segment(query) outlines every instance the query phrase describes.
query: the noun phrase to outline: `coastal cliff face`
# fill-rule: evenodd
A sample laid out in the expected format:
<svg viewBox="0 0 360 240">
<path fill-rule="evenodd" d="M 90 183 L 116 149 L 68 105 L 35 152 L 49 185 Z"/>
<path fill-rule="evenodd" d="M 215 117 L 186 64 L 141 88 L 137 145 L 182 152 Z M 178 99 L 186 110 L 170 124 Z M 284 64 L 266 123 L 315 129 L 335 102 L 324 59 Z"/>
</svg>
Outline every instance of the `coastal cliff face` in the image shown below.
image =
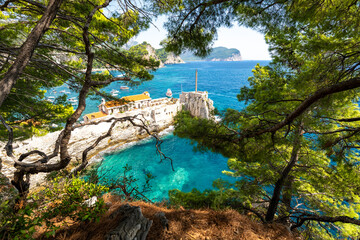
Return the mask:
<svg viewBox="0 0 360 240">
<path fill-rule="evenodd" d="M 185 63 L 181 57 L 179 56 L 177 56 L 173 53 L 165 51 L 165 48 L 160 48 L 162 49 L 157 49 L 155 50 L 156 54 L 159 58 L 164 64 L 176 64 Z"/>
<path fill-rule="evenodd" d="M 160 62 L 159 68 L 166 66 L 164 64 L 158 56 L 157 57 L 156 50 L 149 44 L 146 45 L 146 50 L 148 53 L 149 54 L 144 56 L 145 59 L 149 59 L 151 57 Z"/>
<path fill-rule="evenodd" d="M 186 63 L 179 57 L 172 53 L 168 53 L 163 50 L 165 49 L 157 50 L 156 50 L 149 44 L 146 45 L 146 50 L 148 53 L 149 54 L 144 57 L 147 59 L 148 59 L 151 57 L 155 59 L 160 62 L 159 68 L 164 67 L 166 63 L 167 64 L 175 64 Z"/>
<path fill-rule="evenodd" d="M 164 63 L 165 64 L 177 64 L 186 63 L 179 57 L 181 56 L 177 56 L 173 53 L 168 53 L 166 60 Z"/>
</svg>

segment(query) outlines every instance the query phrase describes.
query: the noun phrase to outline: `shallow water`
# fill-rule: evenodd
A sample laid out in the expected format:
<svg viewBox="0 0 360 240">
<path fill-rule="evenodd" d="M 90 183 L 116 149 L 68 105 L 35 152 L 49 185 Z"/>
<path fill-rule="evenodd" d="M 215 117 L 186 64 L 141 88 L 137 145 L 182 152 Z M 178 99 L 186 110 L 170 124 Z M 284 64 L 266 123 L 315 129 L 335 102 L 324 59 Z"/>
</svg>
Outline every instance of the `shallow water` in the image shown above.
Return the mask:
<svg viewBox="0 0 360 240">
<path fill-rule="evenodd" d="M 160 157 L 156 153 L 155 142 L 148 139 L 140 142 L 130 147 L 104 156 L 104 161 L 101 168 L 110 170 L 109 175 L 111 178 L 116 179 L 123 174 L 123 167 L 127 164 L 133 168 L 131 174 L 138 179 L 139 186 L 144 183 L 145 173 L 149 172 L 156 177 L 152 182 L 152 190 L 145 195 L 150 199 L 159 200 L 168 197 L 168 191 L 172 189 L 178 189 L 184 191 L 189 191 L 195 188 L 202 190 L 212 188 L 212 181 L 218 178 L 233 180 L 222 174 L 222 170 L 227 170 L 227 159 L 219 154 L 208 152 L 202 153 L 193 151 L 193 147 L 189 140 L 177 138 L 170 133 L 163 138 L 162 151 L 167 155 L 173 159 L 174 170 L 173 172 L 169 161 L 160 162 Z M 192 62 L 184 64 L 171 65 L 161 69 L 154 73 L 154 79 L 139 86 L 125 91 L 120 91 L 120 97 L 127 95 L 138 94 L 148 90 L 152 98 L 164 97 L 167 89 L 171 89 L 174 97 L 178 97 L 181 91 L 193 91 L 195 87 L 195 69 L 198 69 L 198 91 L 209 91 L 209 97 L 214 100 L 214 104 L 220 111 L 229 108 L 240 109 L 244 107 L 243 103 L 239 103 L 236 97 L 241 87 L 247 85 L 247 79 L 252 75 L 251 71 L 258 62 L 262 65 L 266 65 L 270 61 L 244 61 L 240 62 Z M 96 107 L 99 103 L 95 101 L 89 101 L 86 113 L 96 111 Z M 114 83 L 105 90 L 119 89 L 122 83 Z"/>
</svg>

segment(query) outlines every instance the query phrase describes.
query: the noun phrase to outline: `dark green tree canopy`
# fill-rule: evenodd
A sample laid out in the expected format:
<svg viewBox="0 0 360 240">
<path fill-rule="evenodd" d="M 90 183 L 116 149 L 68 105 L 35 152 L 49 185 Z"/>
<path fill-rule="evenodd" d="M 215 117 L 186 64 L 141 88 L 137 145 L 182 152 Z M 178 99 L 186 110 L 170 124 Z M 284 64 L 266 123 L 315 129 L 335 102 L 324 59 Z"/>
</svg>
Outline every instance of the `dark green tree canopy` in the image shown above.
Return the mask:
<svg viewBox="0 0 360 240">
<path fill-rule="evenodd" d="M 93 10 L 95 5 L 106 1 L 63 1 L 57 11 L 57 15 L 47 28 L 36 46 L 28 63 L 11 89 L 5 101 L 1 104 L 0 111 L 4 119 L 14 126 L 16 136 L 25 136 L 26 127 L 37 127 L 33 123 L 41 123 L 42 127 L 52 123 L 61 124 L 71 115 L 74 110 L 66 100 L 65 96 L 60 97 L 54 102 L 45 101 L 45 92 L 57 86 L 67 84 L 71 90 L 79 92 L 84 82 L 85 72 L 83 71 L 87 66 L 87 55 L 85 45 L 83 41 L 83 30 L 88 16 Z M 130 39 L 149 27 L 149 19 L 134 7 L 129 7 L 130 2 L 125 2 L 123 6 L 128 6 L 127 11 L 122 9 L 116 4 L 110 8 L 101 8 L 96 12 L 89 25 L 89 40 L 90 48 L 94 55 L 93 65 L 96 67 L 116 69 L 124 74 L 125 78 L 123 80 L 130 84 L 152 79 L 149 70 L 153 70 L 159 65 L 154 59 L 146 60 L 136 53 L 127 51 L 122 48 Z M 0 77 L 4 78 L 13 64 L 26 40 L 29 33 L 36 25 L 48 7 L 44 1 L 4 1 L 0 15 Z M 92 86 L 88 94 L 101 94 L 106 97 L 110 97 L 99 91 L 101 87 L 115 81 L 109 73 L 101 74 L 92 73 L 92 79 L 98 83 Z M 2 79 L 0 84 L 5 86 L 6 81 Z M 16 131 L 21 129 L 25 131 Z"/>
<path fill-rule="evenodd" d="M 133 1 L 120 1 L 104 0 L 82 1 L 62 0 L 36 1 L 28 0 L 12 1 L 0 1 L 0 36 L 2 40 L 0 44 L 0 119 L 8 134 L 7 153 L 14 161 L 15 171 L 12 183 L 18 190 L 22 198 L 26 197 L 30 184 L 30 175 L 42 172 L 47 173 L 67 168 L 72 158 L 68 146 L 72 131 L 82 124 L 76 124 L 85 109 L 87 96 L 96 94 L 105 97 L 110 97 L 100 89 L 115 81 L 122 81 L 126 84 L 139 84 L 143 81 L 151 80 L 152 76 L 150 72 L 159 66 L 159 62 L 151 58 L 146 59 L 134 51 L 127 51 L 122 48 L 130 39 L 149 27 L 150 19 L 144 10 L 140 8 Z M 31 127 L 31 134 L 38 123 L 41 131 L 51 123 L 63 123 L 62 129 L 54 145 L 53 153 L 46 153 L 35 150 L 16 156 L 12 155 L 12 144 L 16 131 L 27 127 Z M 66 83 L 70 89 L 78 93 L 78 105 L 75 110 L 66 101 L 66 96 L 61 96 L 53 102 L 45 101 L 44 96 L 46 91 L 52 88 Z M 72 176 L 76 175 L 87 166 L 88 162 L 87 154 L 102 140 L 109 136 L 116 123 L 127 121 L 148 131 L 147 127 L 135 124 L 133 116 L 123 118 L 111 118 L 112 124 L 106 135 L 98 137 L 97 141 L 84 149 L 81 163 L 73 169 Z M 116 69 L 122 73 L 124 77 L 112 77 L 108 71 L 97 73 L 93 71 L 95 66 L 107 69 Z M 35 159 L 27 163 L 23 160 L 35 155 Z M 24 137 L 25 133 L 21 131 L 20 136 Z M 49 161 L 57 157 L 54 161 Z"/>
<path fill-rule="evenodd" d="M 171 2 L 175 7 L 168 11 L 171 17 L 166 25 L 169 31 L 167 47 L 173 51 L 193 50 L 198 55 L 206 54 L 215 38 L 218 26 L 228 26 L 235 23 L 253 28 L 264 33 L 273 58 L 272 62 L 267 66 L 256 66 L 249 81 L 250 86 L 241 89 L 238 99 L 247 103 L 246 108 L 241 111 L 229 109 L 222 114 L 222 121 L 217 123 L 211 121 L 195 119 L 185 113 L 177 117 L 175 132 L 178 136 L 189 138 L 198 143 L 198 148 L 219 152 L 230 159 L 228 163 L 230 170 L 224 173 L 241 179 L 226 190 L 228 199 L 237 199 L 248 204 L 265 222 L 280 221 L 289 225 L 292 229 L 303 228 L 304 235 L 316 239 L 331 239 L 335 236 L 350 237 L 358 237 L 359 213 L 358 201 L 359 175 L 358 143 L 360 115 L 358 101 L 360 83 L 359 68 L 360 19 L 357 13 L 360 7 L 358 1 L 224 1 L 187 1 Z"/>
</svg>

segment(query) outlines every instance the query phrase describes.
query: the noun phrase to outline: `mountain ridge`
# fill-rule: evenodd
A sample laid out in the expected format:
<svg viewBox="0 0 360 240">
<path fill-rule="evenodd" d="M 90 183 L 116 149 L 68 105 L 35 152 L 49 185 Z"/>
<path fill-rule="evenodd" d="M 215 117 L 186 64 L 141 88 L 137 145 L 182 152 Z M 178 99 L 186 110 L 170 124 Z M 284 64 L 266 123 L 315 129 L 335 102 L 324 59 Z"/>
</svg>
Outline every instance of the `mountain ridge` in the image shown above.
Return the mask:
<svg viewBox="0 0 360 240">
<path fill-rule="evenodd" d="M 241 61 L 242 59 L 241 53 L 238 49 L 234 48 L 219 47 L 215 47 L 209 55 L 203 58 L 198 57 L 194 55 L 194 54 L 190 52 L 186 52 L 180 55 L 181 58 L 185 61 Z"/>
</svg>

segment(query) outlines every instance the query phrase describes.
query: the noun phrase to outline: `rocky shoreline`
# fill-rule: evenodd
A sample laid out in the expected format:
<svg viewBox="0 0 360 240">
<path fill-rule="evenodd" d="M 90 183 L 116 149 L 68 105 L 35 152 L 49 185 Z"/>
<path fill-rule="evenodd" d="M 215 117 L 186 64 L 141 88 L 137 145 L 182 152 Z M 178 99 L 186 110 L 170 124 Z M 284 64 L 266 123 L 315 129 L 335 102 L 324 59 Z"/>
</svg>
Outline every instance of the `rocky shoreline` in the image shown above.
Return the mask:
<svg viewBox="0 0 360 240">
<path fill-rule="evenodd" d="M 208 119 L 212 118 L 213 102 L 208 96 L 207 92 L 184 92 L 180 95 L 180 99 L 175 101 L 175 104 L 165 104 L 146 109 L 141 109 L 124 113 L 127 116 L 142 116 L 142 121 L 139 119 L 133 120 L 136 124 L 141 126 L 145 123 L 147 128 L 151 134 L 154 133 L 158 134 L 162 131 L 168 128 L 173 124 L 176 113 L 181 110 L 181 106 L 190 112 L 193 116 Z M 116 151 L 120 147 L 127 143 L 136 142 L 150 136 L 145 129 L 134 125 L 128 121 L 116 123 L 112 130 L 111 136 L 104 139 L 93 149 L 88 153 L 87 158 L 89 162 L 94 162 L 99 161 L 104 153 Z M 87 125 L 76 128 L 72 131 L 70 141 L 68 145 L 68 151 L 72 157 L 69 166 L 78 165 L 82 160 L 83 151 L 94 143 L 101 136 L 107 134 L 112 122 L 102 122 L 95 125 Z M 35 137 L 22 141 L 17 141 L 13 143 L 14 150 L 13 155 L 16 160 L 23 154 L 34 150 L 38 150 L 48 155 L 52 153 L 54 149 L 55 143 L 61 131 L 57 131 L 40 137 Z M 15 170 L 13 158 L 6 155 L 5 146 L 6 142 L 0 142 L 0 163 L 2 163 L 1 173 L 10 179 L 13 177 Z M 38 173 L 31 176 L 30 182 L 32 188 L 42 183 L 47 173 Z M 24 162 L 31 163 L 37 161 L 38 155 L 32 155 L 25 159 Z M 59 162 L 59 155 L 48 162 L 53 163 Z"/>
<path fill-rule="evenodd" d="M 125 122 L 123 123 L 117 123 L 113 130 L 111 137 L 107 138 L 102 141 L 87 155 L 91 165 L 91 163 L 99 161 L 104 153 L 116 151 L 118 148 L 126 144 L 139 141 L 150 136 L 142 128 L 132 126 L 130 122 Z M 73 131 L 69 145 L 69 151 L 72 157 L 71 164 L 75 164 L 81 161 L 83 151 L 94 142 L 102 135 L 106 133 L 112 123 L 101 123 L 97 125 L 90 125 L 81 127 Z M 53 151 L 54 145 L 60 131 L 58 131 L 39 137 L 34 137 L 34 138 L 19 142 L 15 142 L 14 157 L 17 158 L 22 154 L 34 150 L 39 150 L 49 154 Z M 2 167 L 1 172 L 7 177 L 11 179 L 15 170 L 16 170 L 13 165 L 14 163 L 12 158 L 7 156 L 4 150 L 5 142 L 0 142 L 0 157 L 2 161 Z M 173 120 L 171 119 L 162 122 L 150 124 L 149 129 L 152 133 L 158 133 L 168 128 L 173 124 Z M 40 173 L 31 176 L 31 187 L 34 187 L 41 183 L 46 175 L 46 173 Z M 53 163 L 59 160 L 59 156 L 51 159 L 50 163 Z M 35 161 L 36 158 L 28 158 L 25 162 L 30 162 Z"/>
</svg>

